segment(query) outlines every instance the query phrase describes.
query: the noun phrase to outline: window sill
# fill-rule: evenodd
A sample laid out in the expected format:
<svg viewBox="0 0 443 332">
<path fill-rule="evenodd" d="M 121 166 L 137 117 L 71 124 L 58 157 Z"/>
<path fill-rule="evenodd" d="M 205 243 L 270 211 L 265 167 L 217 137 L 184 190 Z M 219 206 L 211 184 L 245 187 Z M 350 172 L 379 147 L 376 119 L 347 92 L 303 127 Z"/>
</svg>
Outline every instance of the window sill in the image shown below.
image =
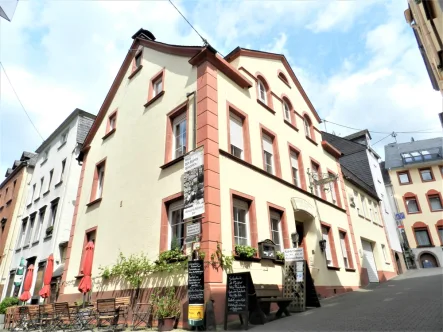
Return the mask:
<svg viewBox="0 0 443 332">
<path fill-rule="evenodd" d="M 300 130 L 296 127 L 286 119 L 284 121 L 286 125 L 287 125 L 298 132 Z"/>
<path fill-rule="evenodd" d="M 314 145 L 318 146 L 318 143 L 308 136 L 305 136 L 307 140 L 314 144 Z"/>
<path fill-rule="evenodd" d="M 443 209 L 438 209 L 440 210 L 431 210 L 431 212 L 440 212 L 440 214 L 443 210 Z"/>
<path fill-rule="evenodd" d="M 431 248 L 436 246 L 433 245 L 420 245 L 415 248 Z"/>
<path fill-rule="evenodd" d="M 104 140 L 111 136 L 112 135 L 116 132 L 116 128 L 114 128 L 111 130 L 102 137 L 102 140 Z"/>
<path fill-rule="evenodd" d="M 161 166 L 160 167 L 161 169 L 165 169 L 183 160 L 184 159 L 184 155 L 181 156 L 172 160 Z"/>
<path fill-rule="evenodd" d="M 60 145 L 57 149 L 58 150 L 62 149 L 66 144 L 67 142 L 66 141 Z"/>
<path fill-rule="evenodd" d="M 43 197 L 44 197 L 50 192 L 49 188 L 47 191 L 43 193 Z"/>
<path fill-rule="evenodd" d="M 102 201 L 102 197 L 100 197 L 86 204 L 87 207 L 89 207 L 98 203 Z"/>
<path fill-rule="evenodd" d="M 43 238 L 43 241 L 47 241 L 51 239 L 52 238 L 52 234 L 48 235 Z"/>
<path fill-rule="evenodd" d="M 146 108 L 148 107 L 161 97 L 165 94 L 165 91 L 164 90 L 162 91 L 158 94 L 152 98 L 148 102 L 144 104 L 145 109 Z"/>
<path fill-rule="evenodd" d="M 345 271 L 350 272 L 354 272 L 357 270 L 353 268 L 345 268 Z"/>
<path fill-rule="evenodd" d="M 234 259 L 238 261 L 245 261 L 256 262 L 260 262 L 261 260 L 261 258 L 257 257 L 253 257 L 249 258 L 245 257 L 241 257 L 237 255 L 233 255 Z"/>
<path fill-rule="evenodd" d="M 387 262 L 384 263 L 387 265 L 391 265 L 391 263 Z"/>
<path fill-rule="evenodd" d="M 56 188 L 59 187 L 63 182 L 63 180 L 61 180 L 53 186 Z"/>
<path fill-rule="evenodd" d="M 39 201 L 40 199 L 40 197 L 39 197 L 35 199 L 34 202 L 35 203 Z"/>
<path fill-rule="evenodd" d="M 22 248 L 18 248 L 14 251 L 17 253 L 20 252 Z"/>
<path fill-rule="evenodd" d="M 402 186 L 405 185 L 409 185 L 413 183 L 412 182 L 408 182 L 406 183 L 398 183 Z"/>
<path fill-rule="evenodd" d="M 29 244 L 28 244 L 24 246 L 23 245 L 23 250 L 26 249 L 30 248 L 29 247 Z"/>
<path fill-rule="evenodd" d="M 370 222 L 372 221 L 368 218 L 366 217 L 365 216 L 365 220 L 369 221 Z"/>
<path fill-rule="evenodd" d="M 416 211 L 418 212 L 407 212 L 408 215 L 419 214 L 423 213 L 420 211 Z"/>
<path fill-rule="evenodd" d="M 263 102 L 259 99 L 257 99 L 257 103 L 264 107 L 264 108 L 270 112 L 271 112 L 274 116 L 276 112 L 270 107 Z"/>
<path fill-rule="evenodd" d="M 339 267 L 333 266 L 327 266 L 328 271 L 329 270 L 333 270 L 338 271 L 342 268 Z"/>
<path fill-rule="evenodd" d="M 40 165 L 41 166 L 45 164 L 48 160 L 49 159 L 46 159 L 43 161 L 42 162 Z"/>
<path fill-rule="evenodd" d="M 12 198 L 8 200 L 5 204 L 5 206 L 7 206 L 12 202 Z"/>
<path fill-rule="evenodd" d="M 435 180 L 436 179 L 426 180 L 421 179 L 422 181 L 422 183 L 434 182 Z"/>
<path fill-rule="evenodd" d="M 29 204 L 25 207 L 30 208 L 32 206 L 32 202 L 28 203 Z"/>
<path fill-rule="evenodd" d="M 39 242 L 40 241 L 36 241 L 32 243 L 32 246 L 34 246 L 38 244 Z"/>
<path fill-rule="evenodd" d="M 143 67 L 143 65 L 139 65 L 128 77 L 129 80 L 133 78 Z"/>
</svg>

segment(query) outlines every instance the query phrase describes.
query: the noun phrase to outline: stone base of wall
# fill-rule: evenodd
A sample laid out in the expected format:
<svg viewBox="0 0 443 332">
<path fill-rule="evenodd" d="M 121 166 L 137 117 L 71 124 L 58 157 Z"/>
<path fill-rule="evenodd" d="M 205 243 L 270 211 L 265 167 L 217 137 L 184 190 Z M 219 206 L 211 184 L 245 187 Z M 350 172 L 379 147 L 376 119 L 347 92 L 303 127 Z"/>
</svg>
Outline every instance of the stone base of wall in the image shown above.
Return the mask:
<svg viewBox="0 0 443 332">
<path fill-rule="evenodd" d="M 386 271 L 378 271 L 378 274 L 379 282 L 385 282 L 391 279 L 396 276 L 397 276 L 397 274 L 396 272 Z"/>
<path fill-rule="evenodd" d="M 320 298 L 327 298 L 353 291 L 360 288 L 359 286 L 343 286 L 339 285 L 341 286 L 315 286 L 317 294 L 319 294 Z"/>
</svg>

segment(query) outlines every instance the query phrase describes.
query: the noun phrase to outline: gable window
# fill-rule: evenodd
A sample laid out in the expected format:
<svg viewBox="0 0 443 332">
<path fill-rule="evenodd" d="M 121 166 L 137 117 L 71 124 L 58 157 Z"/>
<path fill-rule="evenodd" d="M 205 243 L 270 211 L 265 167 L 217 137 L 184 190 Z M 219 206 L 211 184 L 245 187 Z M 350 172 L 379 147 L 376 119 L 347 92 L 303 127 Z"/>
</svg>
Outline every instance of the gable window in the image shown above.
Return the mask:
<svg viewBox="0 0 443 332">
<path fill-rule="evenodd" d="M 109 128 L 110 130 L 114 130 L 116 127 L 116 114 L 115 114 L 111 116 L 110 115 L 109 122 Z"/>
<path fill-rule="evenodd" d="M 42 164 L 43 163 L 48 159 L 49 153 L 49 148 L 47 149 L 43 152 L 43 160 Z"/>
<path fill-rule="evenodd" d="M 300 187 L 299 167 L 299 154 L 294 151 L 291 151 L 290 155 L 291 167 L 293 183 L 298 187 Z"/>
<path fill-rule="evenodd" d="M 263 153 L 264 163 L 264 167 L 267 172 L 273 174 L 275 174 L 274 165 L 274 159 L 273 142 L 272 138 L 265 134 L 262 134 Z"/>
<path fill-rule="evenodd" d="M 399 172 L 397 173 L 398 175 L 399 182 L 401 185 L 408 184 L 412 183 L 410 177 L 410 175 L 408 171 L 403 171 L 405 172 Z"/>
<path fill-rule="evenodd" d="M 271 240 L 275 243 L 275 247 L 276 251 L 280 251 L 281 253 L 283 246 L 282 236 L 281 221 L 281 215 L 277 211 L 271 210 L 270 211 L 270 216 L 271 236 Z"/>
<path fill-rule="evenodd" d="M 419 169 L 420 175 L 422 182 L 426 182 L 433 181 L 435 180 L 432 172 L 431 168 L 427 168 L 423 169 Z"/>
<path fill-rule="evenodd" d="M 406 210 L 408 214 L 419 213 L 421 213 L 420 205 L 418 199 L 416 195 L 412 193 L 406 193 L 403 197 L 404 199 Z"/>
<path fill-rule="evenodd" d="M 432 212 L 438 211 L 442 211 L 443 209 L 443 207 L 441 197 L 439 194 L 427 194 L 427 197 L 429 202 L 430 208 Z"/>
<path fill-rule="evenodd" d="M 331 250 L 331 246 L 330 242 L 329 235 L 330 228 L 323 226 L 321 227 L 322 233 L 322 239 L 326 241 L 326 246 L 325 253 L 327 266 L 333 266 L 332 254 Z"/>
<path fill-rule="evenodd" d="M 267 104 L 267 93 L 266 88 L 263 82 L 259 79 L 257 82 L 258 88 L 258 93 L 260 102 L 261 101 L 265 104 Z"/>
<path fill-rule="evenodd" d="M 165 86 L 165 69 L 162 69 L 156 74 L 151 78 L 149 87 L 148 98 L 148 103 L 145 104 L 145 107 L 149 106 L 151 102 L 152 103 L 162 95 L 165 91 L 164 92 Z"/>
<path fill-rule="evenodd" d="M 243 120 L 232 112 L 230 112 L 229 118 L 230 124 L 229 122 L 230 130 L 230 146 L 231 154 L 240 159 L 244 159 L 244 151 L 243 128 Z"/>
<path fill-rule="evenodd" d="M 431 246 L 431 243 L 428 231 L 427 229 L 419 228 L 415 228 L 414 230 L 416 241 L 417 239 L 417 245 L 420 246 Z"/>
<path fill-rule="evenodd" d="M 154 82 L 153 83 L 153 97 L 157 96 L 159 93 L 163 91 L 163 82 L 162 77 L 160 77 Z"/>
<path fill-rule="evenodd" d="M 172 159 L 178 158 L 186 153 L 187 149 L 187 124 L 186 113 L 182 113 L 182 114 L 176 117 L 173 121 L 172 128 L 173 126 L 173 140 Z"/>
<path fill-rule="evenodd" d="M 340 244 L 342 252 L 344 264 L 345 268 L 349 268 L 350 265 L 349 264 L 348 255 L 346 245 L 346 233 L 342 232 L 339 232 L 340 238 Z"/>
<path fill-rule="evenodd" d="M 134 59 L 135 67 L 136 68 L 140 67 L 142 60 L 142 53 L 141 51 L 136 54 Z"/>
<path fill-rule="evenodd" d="M 315 143 L 315 137 L 314 130 L 311 119 L 309 117 L 306 113 L 303 117 L 304 129 L 306 138 L 307 138 Z"/>
<path fill-rule="evenodd" d="M 105 139 L 113 134 L 116 130 L 117 119 L 118 109 L 115 109 L 108 117 L 106 127 L 106 132 L 102 139 Z"/>
<path fill-rule="evenodd" d="M 283 108 L 285 121 L 286 119 L 289 122 L 291 122 L 291 118 L 290 114 L 291 114 L 289 105 L 288 104 L 286 101 L 283 101 Z"/>
<path fill-rule="evenodd" d="M 309 139 L 311 134 L 310 129 L 310 125 L 306 117 L 304 119 L 304 125 L 305 133 L 306 137 L 309 137 Z"/>
<path fill-rule="evenodd" d="M 233 199 L 233 217 L 234 237 L 234 241 L 235 245 L 249 245 L 251 241 L 249 237 L 249 220 L 248 216 L 249 204 L 243 200 L 237 199 Z"/>
<path fill-rule="evenodd" d="M 279 71 L 278 76 L 288 87 L 290 87 L 289 82 L 286 76 L 285 76 L 283 72 Z"/>
<path fill-rule="evenodd" d="M 182 200 L 171 203 L 168 208 L 168 217 L 170 226 L 169 239 L 169 249 L 176 249 L 176 248 L 180 249 L 183 247 L 185 238 L 185 226 L 183 218 L 183 211 L 184 209 L 183 200 Z"/>
</svg>

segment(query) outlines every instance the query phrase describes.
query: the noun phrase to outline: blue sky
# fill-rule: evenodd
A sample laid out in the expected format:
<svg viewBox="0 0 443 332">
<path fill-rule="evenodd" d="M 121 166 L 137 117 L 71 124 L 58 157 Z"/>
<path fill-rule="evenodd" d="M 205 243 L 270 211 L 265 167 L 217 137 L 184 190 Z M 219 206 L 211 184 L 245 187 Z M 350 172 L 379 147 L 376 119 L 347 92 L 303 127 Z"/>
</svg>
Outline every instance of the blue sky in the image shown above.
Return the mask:
<svg viewBox="0 0 443 332">
<path fill-rule="evenodd" d="M 440 94 L 433 91 L 411 29 L 404 19 L 403 12 L 407 7 L 407 0 L 385 1 L 368 0 L 354 1 L 175 1 L 176 4 L 204 37 L 224 56 L 237 46 L 285 54 L 321 117 L 336 123 L 383 132 L 428 129 L 426 134 L 401 134 L 396 138 L 400 141 L 442 136 L 437 114 L 442 108 Z M 131 43 L 131 35 L 141 27 L 151 30 L 160 42 L 188 45 L 202 45 L 201 40 L 167 1 L 20 1 L 12 22 L 0 21 L 0 58 L 20 98 L 40 132 L 45 138 L 77 107 L 96 114 Z M 1 81 L 0 127 L 0 177 L 23 150 L 34 151 L 42 141 L 30 124 L 2 72 Z M 327 130 L 342 135 L 348 134 L 353 131 L 327 123 Z M 383 156 L 383 145 L 390 142 L 393 138 L 388 138 L 374 146 Z M 373 144 L 387 134 L 373 134 Z"/>
</svg>

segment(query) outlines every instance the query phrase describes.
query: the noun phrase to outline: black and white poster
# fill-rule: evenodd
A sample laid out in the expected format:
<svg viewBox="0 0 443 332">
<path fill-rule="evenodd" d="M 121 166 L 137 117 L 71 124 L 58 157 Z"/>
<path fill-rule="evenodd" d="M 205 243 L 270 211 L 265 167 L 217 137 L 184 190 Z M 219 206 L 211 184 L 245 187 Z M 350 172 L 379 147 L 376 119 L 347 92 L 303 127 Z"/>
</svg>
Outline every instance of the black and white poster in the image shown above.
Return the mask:
<svg viewBox="0 0 443 332">
<path fill-rule="evenodd" d="M 184 176 L 183 180 L 184 194 L 184 214 L 183 218 L 187 219 L 204 213 L 205 209 L 204 204 L 204 177 L 203 154 L 203 146 L 191 152 L 184 157 Z"/>
</svg>

